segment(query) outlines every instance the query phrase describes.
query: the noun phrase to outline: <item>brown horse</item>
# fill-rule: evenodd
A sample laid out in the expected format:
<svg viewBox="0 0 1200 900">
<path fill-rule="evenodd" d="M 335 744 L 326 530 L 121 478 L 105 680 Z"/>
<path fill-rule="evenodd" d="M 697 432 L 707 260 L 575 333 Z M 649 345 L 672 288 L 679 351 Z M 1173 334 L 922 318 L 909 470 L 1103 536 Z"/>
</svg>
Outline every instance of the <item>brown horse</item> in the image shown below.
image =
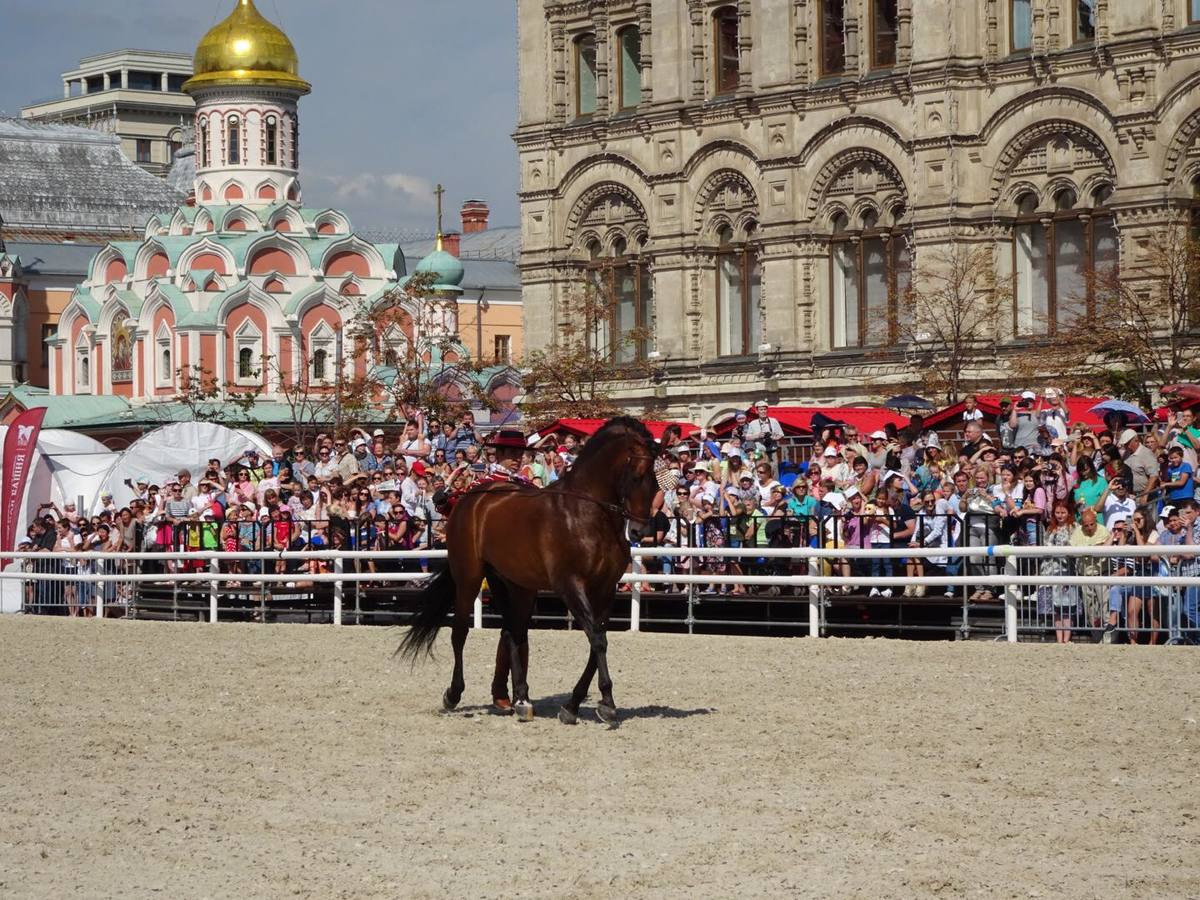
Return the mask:
<svg viewBox="0 0 1200 900">
<path fill-rule="evenodd" d="M 607 657 L 607 629 L 616 586 L 632 560 L 625 522 L 646 523 L 657 489 L 653 470 L 658 447 L 642 422 L 624 416 L 607 422 L 585 445 L 569 473 L 546 489 L 500 483 L 467 492 L 457 503 L 447 525 L 448 567 L 437 574 L 423 591 L 420 608 L 398 651 L 415 661 L 423 651 L 430 653 L 448 613 L 453 612 L 452 641 L 455 659 L 451 684 L 442 697 L 445 710 L 456 709 L 464 690 L 463 649 L 470 626 L 474 602 L 485 576 L 503 620 L 503 637 L 509 642 L 516 716 L 526 721 L 534 717 L 522 660 L 537 591 L 550 591 L 560 595 L 589 640 L 589 659 L 569 701 L 560 708 L 559 720 L 572 725 L 597 671 L 601 695 L 597 713 L 604 722 L 614 724 L 617 715 Z"/>
</svg>

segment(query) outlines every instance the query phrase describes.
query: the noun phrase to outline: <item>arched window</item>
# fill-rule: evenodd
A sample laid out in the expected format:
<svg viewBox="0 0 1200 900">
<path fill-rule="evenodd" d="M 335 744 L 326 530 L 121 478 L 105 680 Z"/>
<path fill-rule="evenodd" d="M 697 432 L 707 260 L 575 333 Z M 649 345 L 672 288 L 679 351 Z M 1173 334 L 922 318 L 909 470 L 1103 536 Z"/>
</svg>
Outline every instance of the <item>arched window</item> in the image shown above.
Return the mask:
<svg viewBox="0 0 1200 900">
<path fill-rule="evenodd" d="M 253 379 L 255 377 L 254 358 L 254 351 L 252 347 L 244 346 L 238 350 L 238 378 L 245 380 Z"/>
<path fill-rule="evenodd" d="M 819 0 L 820 28 L 820 72 L 822 76 L 840 75 L 846 71 L 845 44 L 845 0 Z"/>
<path fill-rule="evenodd" d="M 713 15 L 713 31 L 715 90 L 716 95 L 736 92 L 739 82 L 740 62 L 739 58 L 738 15 L 736 7 L 728 6 L 716 10 Z"/>
<path fill-rule="evenodd" d="M 156 376 L 156 387 L 163 388 L 168 388 L 172 386 L 174 373 L 171 346 L 171 336 L 164 323 L 160 328 L 155 337 L 155 343 L 157 359 Z"/>
<path fill-rule="evenodd" d="M 244 386 L 256 386 L 262 384 L 261 369 L 262 335 L 252 321 L 248 319 L 238 329 L 233 339 L 235 383 Z"/>
<path fill-rule="evenodd" d="M 1010 0 L 1010 46 L 1013 53 L 1028 51 L 1032 48 L 1033 22 L 1032 13 L 1032 0 Z"/>
<path fill-rule="evenodd" d="M 576 115 L 581 117 L 595 114 L 597 107 L 597 64 L 596 43 L 595 34 L 584 34 L 575 41 L 575 73 Z"/>
<path fill-rule="evenodd" d="M 1089 202 L 1082 204 L 1073 189 L 1063 188 L 1054 196 L 1053 211 L 1039 211 L 1037 197 L 1029 192 L 1018 199 L 1013 245 L 1014 258 L 1015 330 L 1018 335 L 1033 336 L 1053 334 L 1084 321 L 1094 313 L 1093 285 L 1112 278 L 1118 264 L 1119 242 L 1112 214 L 1106 205 L 1112 190 L 1106 186 L 1096 190 Z"/>
<path fill-rule="evenodd" d="M 91 379 L 90 364 L 90 347 L 85 335 L 81 334 L 75 348 L 75 362 L 74 371 L 76 392 L 81 393 L 90 392 Z"/>
<path fill-rule="evenodd" d="M 1074 0 L 1074 24 L 1075 28 L 1074 39 L 1075 44 L 1083 44 L 1095 42 L 1096 37 L 1097 15 L 1097 0 Z"/>
<path fill-rule="evenodd" d="M 265 163 L 272 166 L 276 165 L 278 161 L 278 123 L 275 116 L 267 116 L 265 120 Z"/>
<path fill-rule="evenodd" d="M 335 346 L 335 334 L 328 324 L 322 322 L 310 333 L 308 342 L 310 354 L 309 373 L 310 380 L 315 383 L 322 383 L 327 381 L 332 374 L 329 362 L 331 354 Z"/>
<path fill-rule="evenodd" d="M 198 132 L 199 136 L 200 162 L 201 168 L 208 168 L 210 165 L 210 151 L 209 130 L 207 120 L 201 120 Z"/>
<path fill-rule="evenodd" d="M 622 110 L 635 108 L 640 104 L 642 87 L 641 38 L 638 26 L 629 26 L 619 32 L 618 41 L 620 57 L 619 74 L 619 88 L 620 106 Z"/>
<path fill-rule="evenodd" d="M 397 368 L 398 366 L 399 358 L 396 350 L 389 347 L 384 351 L 384 366 L 391 368 Z"/>
<path fill-rule="evenodd" d="M 755 353 L 762 342 L 761 325 L 761 271 L 756 251 L 747 240 L 737 242 L 732 228 L 725 226 L 718 231 L 717 275 L 718 351 L 720 356 L 742 356 Z"/>
<path fill-rule="evenodd" d="M 238 119 L 235 115 L 228 120 L 227 133 L 227 164 L 232 165 L 240 164 L 241 157 L 240 148 L 240 137 L 241 133 L 240 124 Z"/>
<path fill-rule="evenodd" d="M 908 240 L 903 233 L 880 225 L 878 214 L 869 209 L 853 224 L 844 212 L 834 217 L 831 244 L 831 282 L 832 338 L 834 348 L 873 347 L 889 346 L 898 340 L 902 298 L 908 292 L 911 265 Z M 893 218 L 904 214 L 899 210 Z"/>
<path fill-rule="evenodd" d="M 898 34 L 898 0 L 871 0 L 872 45 L 871 54 L 872 68 L 889 68 L 895 65 Z"/>
<path fill-rule="evenodd" d="M 614 241 L 610 255 L 604 255 L 598 243 L 589 243 L 589 272 L 595 293 L 595 305 L 586 312 L 595 319 L 587 333 L 594 349 L 601 354 L 609 354 L 614 363 L 625 364 L 645 359 L 650 350 L 653 308 L 653 282 L 649 262 L 640 252 L 632 252 L 622 237 Z"/>
</svg>

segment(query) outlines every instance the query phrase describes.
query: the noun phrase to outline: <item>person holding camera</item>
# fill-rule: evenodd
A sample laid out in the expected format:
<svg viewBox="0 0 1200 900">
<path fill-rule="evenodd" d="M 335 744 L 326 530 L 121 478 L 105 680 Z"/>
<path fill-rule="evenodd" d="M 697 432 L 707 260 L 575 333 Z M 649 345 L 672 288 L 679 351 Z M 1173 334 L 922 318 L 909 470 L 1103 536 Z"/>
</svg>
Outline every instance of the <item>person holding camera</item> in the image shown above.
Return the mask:
<svg viewBox="0 0 1200 900">
<path fill-rule="evenodd" d="M 779 449 L 778 443 L 785 436 L 779 422 L 776 418 L 769 416 L 769 403 L 765 400 L 760 400 L 754 405 L 757 417 L 746 425 L 744 433 L 746 443 L 759 446 L 766 455 L 769 460 L 774 461 Z"/>
</svg>

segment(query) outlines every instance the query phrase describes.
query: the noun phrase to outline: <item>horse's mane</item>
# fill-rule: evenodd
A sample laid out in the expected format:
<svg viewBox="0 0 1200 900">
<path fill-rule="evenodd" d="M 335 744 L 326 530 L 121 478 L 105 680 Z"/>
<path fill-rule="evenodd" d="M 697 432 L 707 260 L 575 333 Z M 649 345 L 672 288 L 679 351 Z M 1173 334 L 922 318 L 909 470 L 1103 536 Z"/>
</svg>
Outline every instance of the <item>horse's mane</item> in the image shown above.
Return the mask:
<svg viewBox="0 0 1200 900">
<path fill-rule="evenodd" d="M 628 416 L 611 418 L 587 440 L 577 456 L 575 465 L 586 464 L 614 439 L 632 434 L 641 440 L 649 453 L 656 456 L 656 443 L 649 429 L 638 419 Z"/>
</svg>

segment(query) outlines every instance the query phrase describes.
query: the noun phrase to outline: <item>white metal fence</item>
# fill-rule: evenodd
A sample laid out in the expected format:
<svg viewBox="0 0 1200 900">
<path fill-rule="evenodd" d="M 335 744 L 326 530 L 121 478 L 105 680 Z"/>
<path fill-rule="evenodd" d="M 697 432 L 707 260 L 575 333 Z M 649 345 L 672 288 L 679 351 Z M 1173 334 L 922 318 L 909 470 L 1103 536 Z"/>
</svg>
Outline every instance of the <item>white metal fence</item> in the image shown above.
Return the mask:
<svg viewBox="0 0 1200 900">
<path fill-rule="evenodd" d="M 920 631 L 920 624 L 840 621 L 831 613 L 840 606 L 884 605 L 897 609 L 938 606 L 963 610 L 956 628 L 969 637 L 973 618 L 988 610 L 1005 640 L 1053 636 L 1067 627 L 1074 632 L 1102 629 L 1113 612 L 1119 629 L 1137 635 L 1162 635 L 1168 643 L 1200 639 L 1200 546 L 1045 547 L 1004 545 L 984 547 L 881 548 L 750 548 L 682 547 L 634 548 L 633 570 L 621 580 L 629 608 L 620 607 L 613 621 L 637 631 L 649 626 L 677 626 L 689 631 L 765 627 L 794 628 L 813 636 L 856 630 Z M 337 624 L 370 621 L 373 615 L 400 621 L 410 608 L 415 589 L 430 574 L 416 567 L 444 561 L 446 551 L 299 551 L 240 553 L 170 552 L 137 554 L 85 553 L 11 553 L 16 562 L 0 575 L 0 581 L 17 581 L 27 613 L 65 612 L 100 616 L 129 614 L 152 608 L 170 618 L 193 618 L 216 622 L 233 617 L 266 622 L 269 612 L 281 609 Z M 959 560 L 968 574 L 871 576 L 870 586 L 879 589 L 923 588 L 925 597 L 845 595 L 843 589 L 863 586 L 863 576 L 845 573 L 839 564 L 856 559 L 915 560 Z M 771 570 L 768 575 L 654 571 L 664 559 L 678 564 L 687 559 L 728 562 L 753 560 Z M 673 587 L 679 613 L 664 617 L 653 612 L 666 596 L 646 589 L 649 584 Z M 364 588 L 409 601 L 368 611 L 361 600 Z M 1085 562 L 1069 574 L 1047 574 L 1038 566 L 1052 554 L 1054 559 Z M 989 588 L 1000 600 L 989 605 L 969 601 L 968 590 Z M 1112 560 L 1144 560 L 1133 574 L 1111 565 Z M 483 597 L 476 600 L 475 626 L 484 626 Z M 376 571 L 376 567 L 390 562 L 416 571 Z M 783 615 L 761 615 L 763 604 L 782 607 Z M 744 595 L 719 594 L 722 586 L 747 589 Z M 723 613 L 706 617 L 702 610 L 716 602 Z M 543 621 L 569 623 L 569 616 L 544 615 Z"/>
</svg>

